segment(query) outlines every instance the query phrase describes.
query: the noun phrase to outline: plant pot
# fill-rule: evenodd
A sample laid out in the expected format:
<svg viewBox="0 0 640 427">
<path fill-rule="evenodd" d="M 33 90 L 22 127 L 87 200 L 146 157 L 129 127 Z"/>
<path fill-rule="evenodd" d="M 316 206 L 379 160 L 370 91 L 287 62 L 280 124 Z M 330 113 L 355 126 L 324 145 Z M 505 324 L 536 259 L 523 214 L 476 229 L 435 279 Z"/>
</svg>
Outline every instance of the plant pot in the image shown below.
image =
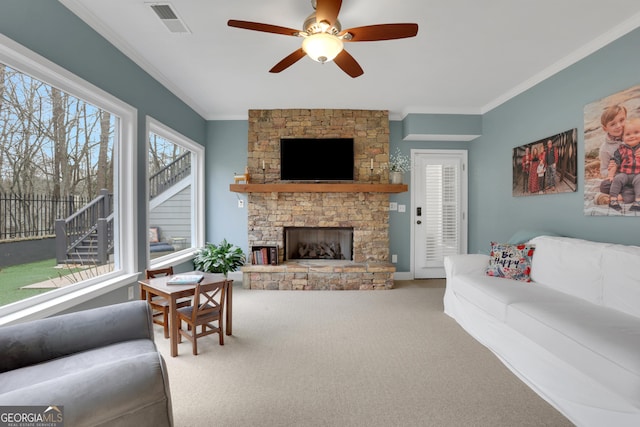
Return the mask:
<svg viewBox="0 0 640 427">
<path fill-rule="evenodd" d="M 399 171 L 390 171 L 389 174 L 389 179 L 391 184 L 402 184 L 403 178 L 403 173 Z"/>
</svg>

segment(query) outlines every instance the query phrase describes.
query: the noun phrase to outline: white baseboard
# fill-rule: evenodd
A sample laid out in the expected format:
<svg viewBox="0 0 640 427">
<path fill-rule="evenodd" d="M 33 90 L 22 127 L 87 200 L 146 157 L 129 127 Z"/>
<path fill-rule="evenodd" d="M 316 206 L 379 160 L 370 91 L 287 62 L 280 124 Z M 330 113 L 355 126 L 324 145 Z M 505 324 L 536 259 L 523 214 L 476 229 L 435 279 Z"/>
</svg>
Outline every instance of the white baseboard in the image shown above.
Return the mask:
<svg viewBox="0 0 640 427">
<path fill-rule="evenodd" d="M 414 276 L 412 272 L 395 272 L 394 275 L 394 280 L 413 280 L 414 278 Z"/>
</svg>

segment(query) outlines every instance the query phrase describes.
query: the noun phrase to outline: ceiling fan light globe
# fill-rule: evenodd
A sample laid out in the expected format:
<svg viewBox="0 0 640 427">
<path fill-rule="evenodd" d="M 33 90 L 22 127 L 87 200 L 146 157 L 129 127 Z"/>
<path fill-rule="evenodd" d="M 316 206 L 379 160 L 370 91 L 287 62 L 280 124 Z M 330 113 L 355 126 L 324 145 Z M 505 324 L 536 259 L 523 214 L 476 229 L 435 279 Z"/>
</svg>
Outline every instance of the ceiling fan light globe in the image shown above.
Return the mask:
<svg viewBox="0 0 640 427">
<path fill-rule="evenodd" d="M 304 38 L 302 44 L 302 48 L 309 57 L 315 61 L 322 63 L 332 61 L 343 49 L 343 43 L 341 39 L 333 35 L 325 33 L 316 33 Z"/>
</svg>

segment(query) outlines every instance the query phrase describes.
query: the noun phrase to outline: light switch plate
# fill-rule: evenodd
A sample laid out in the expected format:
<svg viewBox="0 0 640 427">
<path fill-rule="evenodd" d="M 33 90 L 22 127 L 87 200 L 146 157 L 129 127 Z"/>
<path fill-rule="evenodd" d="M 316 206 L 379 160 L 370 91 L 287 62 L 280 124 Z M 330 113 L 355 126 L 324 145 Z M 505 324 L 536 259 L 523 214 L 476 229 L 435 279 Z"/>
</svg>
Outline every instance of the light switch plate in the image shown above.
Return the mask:
<svg viewBox="0 0 640 427">
<path fill-rule="evenodd" d="M 398 210 L 398 206 L 397 202 L 390 202 L 389 205 L 389 210 L 392 211 L 396 211 Z"/>
<path fill-rule="evenodd" d="M 402 204 L 400 205 L 398 205 L 398 212 L 400 212 L 401 213 L 406 212 L 406 205 Z"/>
<path fill-rule="evenodd" d="M 238 208 L 244 208 L 244 200 L 242 199 L 238 199 Z"/>
</svg>

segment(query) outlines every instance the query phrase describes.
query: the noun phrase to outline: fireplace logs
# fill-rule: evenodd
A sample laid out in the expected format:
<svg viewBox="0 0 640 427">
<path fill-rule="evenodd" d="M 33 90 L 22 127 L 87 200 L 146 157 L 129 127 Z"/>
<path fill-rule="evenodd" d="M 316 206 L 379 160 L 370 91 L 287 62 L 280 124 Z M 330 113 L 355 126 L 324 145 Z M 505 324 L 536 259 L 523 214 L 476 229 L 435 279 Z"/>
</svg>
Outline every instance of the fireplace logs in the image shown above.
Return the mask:
<svg viewBox="0 0 640 427">
<path fill-rule="evenodd" d="M 285 261 L 298 259 L 337 260 L 353 260 L 353 239 L 354 231 L 352 227 L 284 227 L 284 237 Z"/>
<path fill-rule="evenodd" d="M 310 243 L 300 242 L 298 245 L 298 257 L 301 259 L 337 259 L 335 260 L 345 259 L 340 247 L 340 243 L 336 242 L 330 242 Z"/>
</svg>

